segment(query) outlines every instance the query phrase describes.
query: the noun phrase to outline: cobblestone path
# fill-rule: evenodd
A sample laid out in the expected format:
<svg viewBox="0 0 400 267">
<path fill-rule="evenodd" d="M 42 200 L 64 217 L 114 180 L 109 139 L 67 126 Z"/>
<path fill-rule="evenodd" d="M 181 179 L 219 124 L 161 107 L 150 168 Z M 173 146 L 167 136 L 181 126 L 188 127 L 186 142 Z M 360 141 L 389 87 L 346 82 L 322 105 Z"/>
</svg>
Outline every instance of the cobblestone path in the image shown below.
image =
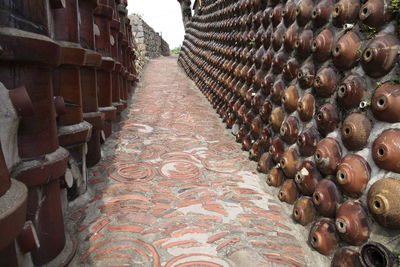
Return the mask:
<svg viewBox="0 0 400 267">
<path fill-rule="evenodd" d="M 78 241 L 78 251 L 70 266 L 247 266 L 318 266 L 310 263 L 318 258 L 318 254 L 310 250 L 304 241 L 304 237 L 288 215 L 287 208 L 277 200 L 276 194 L 269 193 L 264 181 L 265 177 L 256 173 L 255 163 L 248 160 L 248 154 L 242 151 L 210 105 L 178 66 L 175 57 L 167 57 L 151 61 L 147 67 L 141 84 L 134 95 L 122 122 L 117 126 L 120 130 L 114 133 L 105 145 L 104 158 L 98 165 L 90 170 L 89 193 L 72 204 L 72 211 L 69 215 L 69 231 Z"/>
</svg>

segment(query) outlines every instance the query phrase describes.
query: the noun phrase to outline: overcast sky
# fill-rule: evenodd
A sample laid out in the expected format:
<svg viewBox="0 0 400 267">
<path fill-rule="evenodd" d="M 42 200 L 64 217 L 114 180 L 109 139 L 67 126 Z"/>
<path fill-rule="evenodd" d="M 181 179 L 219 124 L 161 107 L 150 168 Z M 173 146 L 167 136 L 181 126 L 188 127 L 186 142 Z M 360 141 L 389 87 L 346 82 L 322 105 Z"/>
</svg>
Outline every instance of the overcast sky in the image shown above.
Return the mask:
<svg viewBox="0 0 400 267">
<path fill-rule="evenodd" d="M 129 14 L 135 13 L 142 15 L 143 19 L 157 32 L 161 32 L 163 37 L 169 44 L 171 49 L 172 49 L 182 44 L 183 39 L 184 35 L 184 31 L 181 14 L 180 6 L 177 0 L 128 0 L 128 8 Z"/>
</svg>

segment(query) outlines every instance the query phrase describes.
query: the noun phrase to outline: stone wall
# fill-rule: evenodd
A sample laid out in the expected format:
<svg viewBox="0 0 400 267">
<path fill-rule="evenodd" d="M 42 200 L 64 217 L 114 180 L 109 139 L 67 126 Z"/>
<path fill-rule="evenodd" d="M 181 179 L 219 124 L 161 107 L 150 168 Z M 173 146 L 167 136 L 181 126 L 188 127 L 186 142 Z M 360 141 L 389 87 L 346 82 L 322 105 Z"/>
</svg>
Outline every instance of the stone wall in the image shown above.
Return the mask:
<svg viewBox="0 0 400 267">
<path fill-rule="evenodd" d="M 286 2 L 257 0 L 204 0 L 200 9 L 188 24 L 179 62 L 209 100 L 245 150 L 249 151 L 250 159 L 258 161 L 258 171 L 266 173 L 266 182 L 275 188 L 280 201 L 287 202 L 293 213 L 293 219 L 304 226 L 304 230 L 309 236 L 308 244 L 321 253 L 333 258 L 334 266 L 347 266 L 344 261 L 362 260 L 364 266 L 373 266 L 369 262 L 384 261 L 384 248 L 370 241 L 379 242 L 397 254 L 399 246 L 400 213 L 397 205 L 400 189 L 399 144 L 400 135 L 399 58 L 399 1 L 371 0 L 361 2 L 350 0 L 330 1 L 295 0 Z"/>
<path fill-rule="evenodd" d="M 135 14 L 133 14 L 128 17 L 130 18 L 134 37 L 136 41 L 140 55 L 139 56 L 139 64 L 144 64 L 147 58 L 156 58 L 160 56 L 170 56 L 170 51 L 168 43 L 164 40 L 160 34 L 154 31 L 154 29 L 149 26 L 141 17 Z"/>
</svg>

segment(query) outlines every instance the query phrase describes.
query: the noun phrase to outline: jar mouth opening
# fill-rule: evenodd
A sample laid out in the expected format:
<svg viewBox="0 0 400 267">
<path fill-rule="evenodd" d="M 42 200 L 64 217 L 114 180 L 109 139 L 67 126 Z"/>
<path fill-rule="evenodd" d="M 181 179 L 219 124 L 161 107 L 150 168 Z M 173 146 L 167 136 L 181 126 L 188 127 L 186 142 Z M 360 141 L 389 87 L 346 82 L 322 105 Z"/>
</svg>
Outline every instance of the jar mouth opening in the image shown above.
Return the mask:
<svg viewBox="0 0 400 267">
<path fill-rule="evenodd" d="M 368 48 L 364 51 L 363 56 L 364 61 L 369 62 L 371 62 L 373 58 L 373 50 L 372 48 Z"/>
</svg>

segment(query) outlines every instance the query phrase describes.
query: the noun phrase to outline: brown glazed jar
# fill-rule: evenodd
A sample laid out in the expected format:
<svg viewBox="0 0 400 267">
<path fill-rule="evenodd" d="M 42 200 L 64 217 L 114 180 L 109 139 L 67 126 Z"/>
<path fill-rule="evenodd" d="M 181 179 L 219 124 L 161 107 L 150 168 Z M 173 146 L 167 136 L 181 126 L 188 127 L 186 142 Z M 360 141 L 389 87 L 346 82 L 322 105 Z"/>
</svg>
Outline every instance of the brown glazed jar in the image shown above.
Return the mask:
<svg viewBox="0 0 400 267">
<path fill-rule="evenodd" d="M 330 217 L 334 217 L 336 213 L 337 206 L 342 202 L 342 197 L 340 192 L 333 181 L 329 179 L 322 179 L 317 185 L 313 194 L 313 201 L 315 206 L 319 213 L 323 216 Z"/>
<path fill-rule="evenodd" d="M 367 86 L 365 80 L 359 75 L 355 73 L 347 75 L 338 88 L 338 101 L 341 106 L 347 109 L 355 108 L 359 106 L 360 103 L 363 99 L 366 93 Z"/>
<path fill-rule="evenodd" d="M 331 267 L 362 267 L 359 257 L 360 257 L 360 253 L 357 251 L 350 248 L 340 248 L 338 249 L 337 249 L 334 255 L 331 263 Z"/>
<path fill-rule="evenodd" d="M 311 127 L 304 129 L 297 139 L 297 144 L 299 151 L 300 155 L 304 157 L 308 157 L 313 155 L 316 149 L 317 143 L 318 143 L 320 139 L 320 135 L 317 129 L 313 126 L 312 125 Z"/>
<path fill-rule="evenodd" d="M 285 116 L 282 108 L 280 107 L 275 107 L 272 112 L 269 118 L 269 122 L 272 128 L 275 132 L 279 132 Z"/>
<path fill-rule="evenodd" d="M 384 25 L 387 21 L 391 19 L 392 15 L 392 12 L 385 7 L 386 5 L 384 0 L 368 0 L 367 2 L 362 5 L 360 10 L 359 13 L 359 17 L 362 23 L 363 23 L 373 28 L 379 28 Z"/>
<path fill-rule="evenodd" d="M 317 96 L 324 98 L 329 97 L 333 94 L 336 89 L 336 85 L 337 85 L 339 79 L 338 75 L 334 69 L 330 67 L 325 67 L 320 70 L 316 76 L 314 81 L 314 85 L 315 91 Z"/>
<path fill-rule="evenodd" d="M 308 225 L 309 223 L 313 221 L 317 214 L 311 197 L 303 196 L 302 195 L 295 203 L 293 209 L 292 216 L 295 221 L 300 224 L 304 226 Z"/>
<path fill-rule="evenodd" d="M 278 74 L 282 73 L 282 71 L 287 61 L 287 57 L 284 52 L 278 52 L 274 57 L 272 61 L 271 67 L 274 74 Z"/>
<path fill-rule="evenodd" d="M 338 207 L 336 214 L 336 227 L 340 238 L 347 243 L 351 245 L 357 246 L 361 245 L 367 241 L 369 237 L 370 231 L 368 223 L 368 216 L 361 205 L 359 201 L 347 201 L 342 204 Z"/>
<path fill-rule="evenodd" d="M 311 196 L 314 192 L 317 184 L 322 178 L 314 163 L 312 161 L 308 161 L 306 160 L 301 163 L 295 176 L 295 181 L 300 191 L 303 195 Z"/>
<path fill-rule="evenodd" d="M 280 190 L 279 189 L 278 197 L 280 201 L 285 202 L 291 204 L 293 204 L 296 200 L 299 194 L 297 187 L 294 181 L 295 180 L 289 179 L 287 180 L 285 180 Z"/>
<path fill-rule="evenodd" d="M 372 129 L 372 125 L 370 120 L 365 114 L 359 113 L 352 113 L 345 119 L 342 125 L 341 132 L 342 140 L 343 144 L 347 149 L 352 150 L 359 150 L 363 148 L 367 145 L 369 136 Z"/>
<path fill-rule="evenodd" d="M 281 26 L 277 27 L 275 31 L 273 33 L 271 37 L 271 42 L 272 46 L 275 51 L 279 51 L 279 50 L 281 47 L 283 42 L 283 38 L 286 30 L 284 26 L 282 24 Z"/>
<path fill-rule="evenodd" d="M 294 148 L 291 148 L 284 152 L 280 161 L 280 166 L 282 169 L 286 177 L 290 179 L 294 179 L 295 175 L 297 172 L 299 164 L 299 160 L 297 152 Z"/>
<path fill-rule="evenodd" d="M 295 44 L 296 50 L 296 54 L 301 58 L 306 58 L 311 54 L 312 50 L 313 34 L 312 30 L 305 30 L 301 32 Z"/>
<path fill-rule="evenodd" d="M 393 67 L 398 59 L 398 53 L 400 45 L 399 39 L 395 35 L 386 33 L 388 34 L 382 34 L 376 35 L 373 39 L 369 41 L 365 49 L 362 54 L 361 64 L 366 74 L 374 78 L 382 77 L 383 76 L 390 72 Z"/>
<path fill-rule="evenodd" d="M 282 11 L 284 7 L 282 4 L 277 4 L 274 8 L 270 14 L 270 20 L 273 26 L 275 27 L 279 24 L 282 19 Z"/>
<path fill-rule="evenodd" d="M 400 122 L 400 85 L 390 82 L 386 82 L 375 90 L 374 94 L 371 101 L 372 111 L 375 118 L 381 121 L 389 122 L 393 123 Z"/>
<path fill-rule="evenodd" d="M 370 241 L 361 246 L 360 251 L 360 260 L 363 267 L 375 266 L 390 267 L 397 266 L 399 262 L 398 256 L 394 254 L 382 244 Z"/>
<path fill-rule="evenodd" d="M 312 47 L 313 57 L 316 61 L 321 62 L 325 61 L 329 59 L 331 55 L 332 45 L 333 47 L 333 41 L 334 37 L 332 31 L 328 29 L 324 29 L 326 30 L 321 31 L 318 35 L 313 41 L 312 43 Z"/>
<path fill-rule="evenodd" d="M 282 185 L 285 179 L 284 175 L 281 169 L 279 168 L 272 168 L 267 175 L 266 179 L 266 183 L 270 186 L 278 187 Z"/>
<path fill-rule="evenodd" d="M 375 163 L 380 168 L 398 173 L 400 173 L 400 148 L 398 145 L 398 140 L 400 140 L 400 129 L 387 129 L 378 136 L 373 143 L 371 152 Z"/>
<path fill-rule="evenodd" d="M 315 68 L 313 63 L 311 62 L 313 61 L 306 61 L 301 67 L 297 75 L 297 79 L 299 84 L 302 89 L 306 89 L 312 86 L 314 81 L 315 72 Z"/>
<path fill-rule="evenodd" d="M 326 218 L 319 219 L 312 225 L 308 240 L 312 247 L 322 254 L 326 255 L 330 255 L 336 248 L 338 244 L 338 237 L 335 226 L 333 220 Z"/>
<path fill-rule="evenodd" d="M 374 218 L 381 226 L 392 229 L 400 229 L 400 203 L 398 200 L 400 192 L 400 181 L 392 178 L 382 178 L 374 183 L 370 188 L 368 192 L 367 199 L 368 207 L 370 212 Z"/>
<path fill-rule="evenodd" d="M 325 103 L 319 110 L 316 115 L 316 119 L 317 127 L 319 131 L 322 135 L 326 135 L 331 132 L 335 130 L 340 120 L 339 121 L 339 116 L 337 110 L 335 106 L 329 103 Z"/>
<path fill-rule="evenodd" d="M 273 161 L 276 163 L 280 163 L 280 161 L 283 155 L 284 151 L 284 144 L 282 140 L 278 137 L 273 139 L 271 145 L 269 149 L 269 151 L 273 158 Z"/>
<path fill-rule="evenodd" d="M 313 9 L 312 14 L 313 23 L 316 27 L 320 27 L 324 25 L 328 22 L 329 22 L 330 18 L 333 8 L 333 1 L 331 0 L 323 0 L 318 2 L 317 6 Z"/>
<path fill-rule="evenodd" d="M 349 154 L 344 157 L 339 164 L 337 169 L 336 178 L 337 182 L 343 193 L 351 197 L 356 198 L 361 197 L 363 193 L 366 188 L 371 175 L 371 169 L 367 161 L 362 157 L 356 154 Z"/>
<path fill-rule="evenodd" d="M 284 91 L 285 86 L 283 81 L 281 80 L 277 80 L 274 84 L 271 91 L 271 99 L 275 104 L 279 105 L 281 104 L 282 96 L 282 95 Z"/>
<path fill-rule="evenodd" d="M 304 122 L 310 121 L 313 117 L 314 116 L 315 104 L 315 99 L 313 95 L 309 93 L 307 93 L 298 101 L 297 106 L 297 111 L 300 119 Z"/>
<path fill-rule="evenodd" d="M 333 17 L 332 22 L 334 26 L 341 28 L 345 24 L 354 24 L 357 20 L 360 7 L 360 1 L 358 0 L 341 0 L 335 5 L 332 16 Z"/>
<path fill-rule="evenodd" d="M 297 77 L 299 69 L 299 64 L 296 58 L 292 58 L 288 60 L 286 65 L 284 67 L 282 73 L 283 78 L 288 82 L 292 81 L 293 79 Z"/>
<path fill-rule="evenodd" d="M 267 152 L 262 154 L 258 162 L 257 168 L 257 172 L 258 171 L 262 173 L 268 173 L 270 169 L 274 167 L 275 165 L 275 164 L 272 159 L 273 159 L 271 154 Z"/>
<path fill-rule="evenodd" d="M 351 68 L 355 66 L 360 58 L 361 54 L 360 50 L 361 46 L 361 42 L 359 37 L 355 32 L 349 31 L 340 38 L 334 47 L 332 52 L 334 65 L 341 70 L 346 70 Z"/>
<path fill-rule="evenodd" d="M 261 89 L 266 96 L 270 95 L 272 87 L 273 87 L 274 82 L 275 78 L 274 75 L 270 74 L 267 74 L 264 79 L 261 85 Z"/>
<path fill-rule="evenodd" d="M 297 89 L 295 85 L 291 85 L 285 90 L 282 96 L 282 98 L 281 100 L 285 109 L 285 111 L 289 114 L 296 110 L 297 106 L 298 98 L 299 100 L 299 95 Z"/>
<path fill-rule="evenodd" d="M 288 27 L 292 25 L 296 18 L 296 4 L 293 2 L 287 2 L 283 10 L 282 11 L 282 15 L 284 22 L 285 26 Z"/>
<path fill-rule="evenodd" d="M 292 24 L 294 25 L 290 26 L 284 34 L 283 38 L 283 42 L 284 48 L 287 52 L 291 52 L 294 48 L 295 50 L 295 45 L 298 38 L 298 28 L 297 24 Z"/>
<path fill-rule="evenodd" d="M 321 140 L 317 145 L 316 150 L 314 154 L 314 159 L 320 172 L 325 175 L 332 175 L 336 173 L 337 166 L 340 162 L 341 158 L 341 148 L 337 140 L 333 138 L 328 137 Z"/>
<path fill-rule="evenodd" d="M 286 121 L 282 123 L 280 130 L 280 135 L 282 140 L 288 144 L 290 145 L 295 143 L 297 139 L 299 132 L 299 123 L 298 119 L 294 116 L 290 116 L 288 117 L 287 117 Z"/>
<path fill-rule="evenodd" d="M 312 0 L 301 0 L 297 6 L 296 13 L 297 16 L 296 19 L 299 26 L 302 27 L 304 26 L 311 20 L 312 12 L 314 5 Z"/>
<path fill-rule="evenodd" d="M 266 146 L 265 142 L 264 142 L 260 139 L 257 140 L 257 141 L 253 143 L 249 151 L 249 159 L 252 160 L 256 161 L 258 162 L 261 156 L 265 151 L 265 146 Z"/>
<path fill-rule="evenodd" d="M 263 104 L 260 109 L 259 113 L 261 118 L 264 122 L 268 122 L 272 111 L 272 106 L 273 106 L 270 100 L 266 98 Z"/>
</svg>

